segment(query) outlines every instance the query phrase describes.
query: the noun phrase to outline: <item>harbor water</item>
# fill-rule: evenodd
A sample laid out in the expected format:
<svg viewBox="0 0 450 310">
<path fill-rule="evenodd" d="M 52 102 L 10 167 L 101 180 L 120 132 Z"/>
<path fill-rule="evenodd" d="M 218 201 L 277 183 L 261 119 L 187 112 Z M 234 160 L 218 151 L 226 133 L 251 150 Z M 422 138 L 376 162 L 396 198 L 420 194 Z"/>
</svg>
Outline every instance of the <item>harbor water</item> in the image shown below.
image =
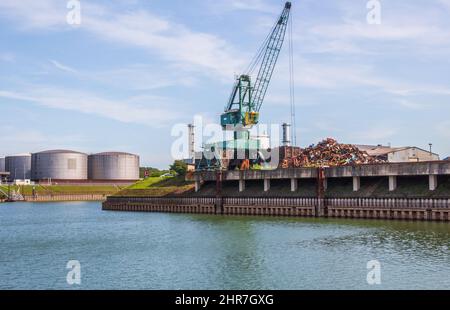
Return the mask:
<svg viewBox="0 0 450 310">
<path fill-rule="evenodd" d="M 0 289 L 264 289 L 450 289 L 450 223 L 392 221 L 219 216 L 183 214 L 108 212 L 102 210 L 99 202 L 51 203 L 0 203 Z M 68 284 L 67 275 L 74 270 L 66 268 L 69 261 L 79 261 L 81 284 Z M 377 275 L 381 283 L 372 285 L 367 281 L 369 261 L 377 261 L 380 265 Z"/>
</svg>

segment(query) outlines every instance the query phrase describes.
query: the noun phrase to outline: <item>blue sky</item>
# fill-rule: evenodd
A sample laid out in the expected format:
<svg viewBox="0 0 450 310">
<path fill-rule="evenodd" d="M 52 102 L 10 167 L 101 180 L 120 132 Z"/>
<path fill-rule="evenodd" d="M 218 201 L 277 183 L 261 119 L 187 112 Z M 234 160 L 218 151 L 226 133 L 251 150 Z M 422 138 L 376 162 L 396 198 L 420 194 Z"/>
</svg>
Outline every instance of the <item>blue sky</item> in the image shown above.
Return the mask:
<svg viewBox="0 0 450 310">
<path fill-rule="evenodd" d="M 140 154 L 143 164 L 164 168 L 171 162 L 170 149 L 174 138 L 170 135 L 173 124 L 191 122 L 196 113 L 208 120 L 217 122 L 228 98 L 235 74 L 242 72 L 260 45 L 285 2 L 276 0 L 164 0 L 81 1 L 81 26 L 72 26 L 66 23 L 67 0 L 0 0 L 0 155 L 63 148 L 92 152 L 115 150 Z M 450 0 L 381 0 L 382 25 L 368 25 L 366 0 L 303 0 L 293 3 L 298 143 L 303 147 L 327 137 L 334 137 L 345 143 L 411 145 L 427 148 L 430 141 L 441 157 L 450 156 Z M 262 111 L 261 121 L 269 124 L 289 121 L 288 55 L 285 48 L 281 56 Z"/>
</svg>

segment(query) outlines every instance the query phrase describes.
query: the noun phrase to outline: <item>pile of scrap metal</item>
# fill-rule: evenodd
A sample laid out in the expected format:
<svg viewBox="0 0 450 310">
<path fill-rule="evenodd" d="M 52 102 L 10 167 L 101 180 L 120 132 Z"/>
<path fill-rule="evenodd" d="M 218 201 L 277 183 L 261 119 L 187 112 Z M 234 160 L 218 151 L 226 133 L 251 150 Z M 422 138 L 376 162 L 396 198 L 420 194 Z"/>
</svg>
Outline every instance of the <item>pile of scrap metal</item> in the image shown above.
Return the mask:
<svg viewBox="0 0 450 310">
<path fill-rule="evenodd" d="M 371 156 L 367 152 L 359 150 L 356 146 L 347 144 L 340 144 L 335 140 L 329 137 L 328 139 L 304 149 L 297 155 L 290 158 L 285 158 L 281 163 L 281 167 L 285 169 L 288 168 L 311 167 L 327 167 L 351 165 L 383 163 L 384 161 Z"/>
</svg>

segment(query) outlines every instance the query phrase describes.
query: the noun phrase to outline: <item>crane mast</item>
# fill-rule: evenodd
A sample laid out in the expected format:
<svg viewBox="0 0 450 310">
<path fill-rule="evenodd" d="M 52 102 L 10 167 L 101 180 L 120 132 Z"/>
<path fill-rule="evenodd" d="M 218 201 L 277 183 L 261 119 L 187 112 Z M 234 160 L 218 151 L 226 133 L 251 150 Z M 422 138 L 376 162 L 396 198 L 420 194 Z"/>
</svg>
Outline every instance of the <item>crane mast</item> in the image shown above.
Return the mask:
<svg viewBox="0 0 450 310">
<path fill-rule="evenodd" d="M 235 83 L 228 103 L 223 114 L 221 116 L 221 124 L 225 130 L 234 130 L 237 128 L 244 128 L 248 129 L 259 123 L 259 112 L 263 103 L 280 53 L 283 45 L 290 14 L 291 6 L 291 2 L 286 2 L 284 9 L 271 32 L 256 57 L 254 65 L 261 63 L 254 85 L 252 85 L 252 80 L 250 74 L 244 74 L 239 76 Z"/>
</svg>

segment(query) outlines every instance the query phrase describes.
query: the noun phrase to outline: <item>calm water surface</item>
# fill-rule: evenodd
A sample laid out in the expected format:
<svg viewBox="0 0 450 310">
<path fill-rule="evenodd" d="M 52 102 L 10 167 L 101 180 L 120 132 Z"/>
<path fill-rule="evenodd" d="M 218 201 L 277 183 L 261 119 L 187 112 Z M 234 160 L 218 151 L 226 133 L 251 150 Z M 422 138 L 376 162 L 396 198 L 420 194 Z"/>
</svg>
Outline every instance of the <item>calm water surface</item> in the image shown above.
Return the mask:
<svg viewBox="0 0 450 310">
<path fill-rule="evenodd" d="M 450 289 L 450 223 L 445 223 L 272 218 L 258 217 L 226 217 L 148 213 L 118 213 L 101 211 L 101 203 L 83 202 L 79 203 L 30 203 L 0 204 L 0 289 L 374 289 Z M 81 261 L 81 286 L 71 287 L 66 283 L 66 265 L 69 260 Z M 377 286 L 367 285 L 367 262 L 375 259 L 381 262 L 382 285 Z"/>
</svg>

